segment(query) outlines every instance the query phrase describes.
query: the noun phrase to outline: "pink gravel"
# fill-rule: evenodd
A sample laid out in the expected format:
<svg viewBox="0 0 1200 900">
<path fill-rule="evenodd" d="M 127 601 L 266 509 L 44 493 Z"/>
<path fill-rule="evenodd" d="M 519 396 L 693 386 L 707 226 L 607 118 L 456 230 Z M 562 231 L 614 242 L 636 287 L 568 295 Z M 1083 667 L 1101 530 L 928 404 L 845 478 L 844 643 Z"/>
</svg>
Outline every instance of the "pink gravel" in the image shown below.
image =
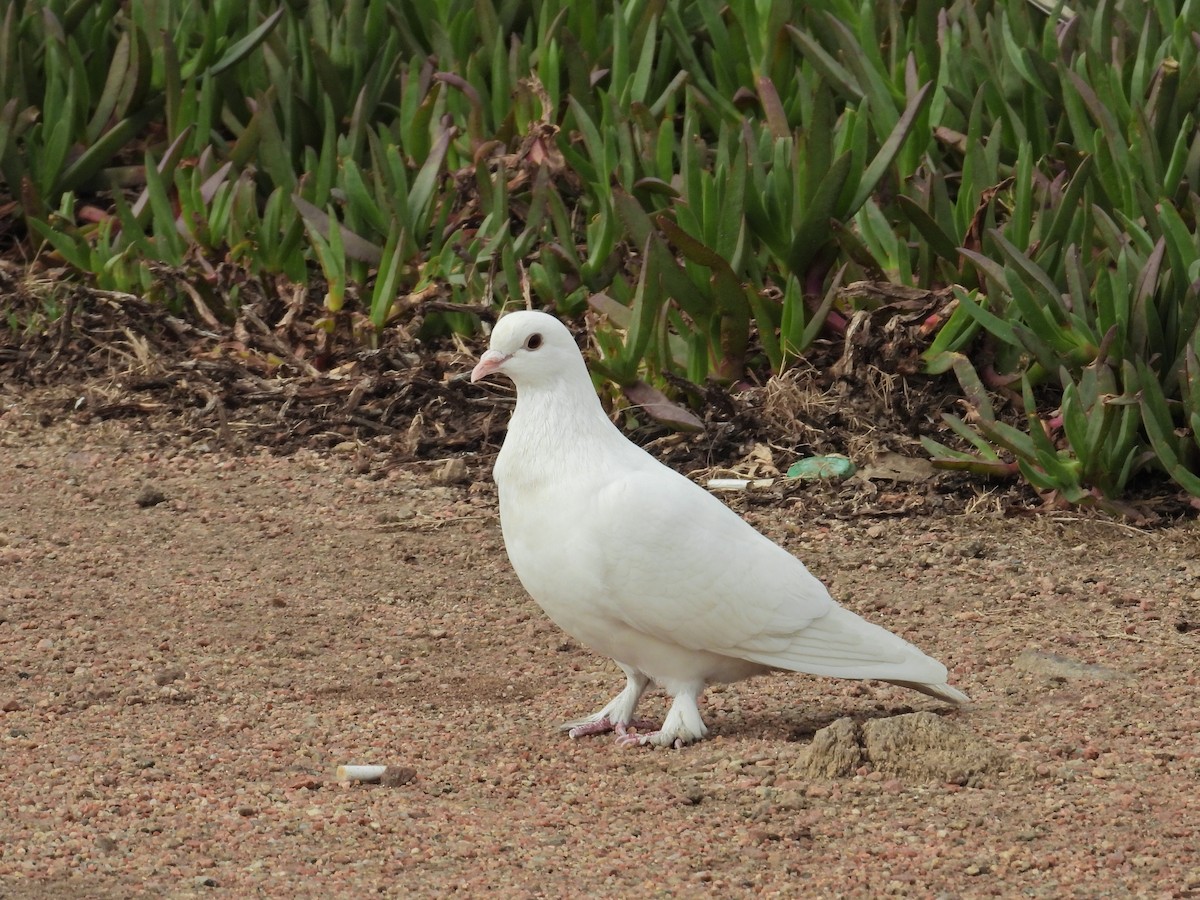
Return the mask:
<svg viewBox="0 0 1200 900">
<path fill-rule="evenodd" d="M 486 461 L 467 459 L 470 482 L 433 485 L 434 465 L 361 467 L 349 454 L 229 457 L 165 434 L 135 434 L 114 426 L 37 428 L 15 408 L 0 417 L 0 700 L 0 897 L 483 895 L 531 897 L 666 895 L 853 897 L 903 896 L 1180 897 L 1200 895 L 1200 532 L 1194 522 L 1150 533 L 1086 517 L 1000 518 L 989 516 L 831 519 L 805 498 L 745 510 L 754 523 L 802 557 L 847 605 L 909 638 L 950 665 L 953 681 L 977 701 L 953 720 L 1011 757 L 1006 769 L 974 786 L 902 780 L 868 769 L 843 779 L 813 780 L 800 775 L 813 732 L 844 715 L 862 720 L 943 706 L 890 686 L 781 675 L 711 691 L 703 707 L 713 738 L 683 751 L 623 750 L 604 737 L 570 741 L 554 725 L 600 707 L 622 683 L 614 665 L 574 645 L 523 594 L 504 557 Z M 337 783 L 332 771 L 343 762 L 410 766 L 416 778 L 395 786 Z M 1015 663 L 1024 651 L 1058 655 L 1086 667 L 1057 673 Z M 148 484 L 166 498 L 150 506 L 136 502 Z M 666 703 L 655 693 L 642 712 L 661 715 Z"/>
</svg>

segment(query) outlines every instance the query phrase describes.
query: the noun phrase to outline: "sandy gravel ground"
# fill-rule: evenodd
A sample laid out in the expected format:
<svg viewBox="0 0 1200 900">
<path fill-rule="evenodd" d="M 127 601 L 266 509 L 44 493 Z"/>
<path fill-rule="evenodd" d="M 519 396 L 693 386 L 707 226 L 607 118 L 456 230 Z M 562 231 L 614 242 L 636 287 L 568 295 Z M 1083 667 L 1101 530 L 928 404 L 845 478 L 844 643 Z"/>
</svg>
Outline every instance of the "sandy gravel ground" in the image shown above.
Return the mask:
<svg viewBox="0 0 1200 900">
<path fill-rule="evenodd" d="M 615 666 L 570 642 L 523 594 L 503 554 L 487 460 L 468 460 L 466 482 L 436 485 L 431 465 L 403 467 L 346 454 L 230 457 L 164 434 L 134 434 L 115 425 L 39 427 L 15 407 L 0 422 L 0 897 L 237 897 L 494 896 L 1200 897 L 1200 532 L 1194 524 L 1152 532 L 1065 515 L 1012 520 L 993 516 L 836 519 L 795 500 L 745 508 L 748 518 L 807 562 L 843 602 L 942 658 L 976 705 L 958 713 L 896 687 L 781 675 L 710 692 L 703 708 L 713 738 L 683 751 L 620 750 L 604 737 L 570 742 L 554 724 L 599 708 L 622 683 Z M 867 763 L 838 778 L 814 778 L 807 767 L 814 733 L 844 716 L 867 723 L 926 710 L 1004 759 L 998 770 L 964 779 L 896 775 Z M 385 763 L 412 770 L 392 786 L 339 783 L 332 774 L 339 763 Z M 667 704 L 655 693 L 643 711 L 660 716 Z"/>
</svg>

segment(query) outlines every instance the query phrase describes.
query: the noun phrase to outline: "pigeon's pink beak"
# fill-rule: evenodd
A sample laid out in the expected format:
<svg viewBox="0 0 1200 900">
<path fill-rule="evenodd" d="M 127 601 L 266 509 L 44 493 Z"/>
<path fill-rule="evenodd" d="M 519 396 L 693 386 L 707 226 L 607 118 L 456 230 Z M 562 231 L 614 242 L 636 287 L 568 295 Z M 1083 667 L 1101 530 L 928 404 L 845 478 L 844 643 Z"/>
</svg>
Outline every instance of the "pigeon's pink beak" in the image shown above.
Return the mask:
<svg viewBox="0 0 1200 900">
<path fill-rule="evenodd" d="M 511 357 L 496 350 L 487 350 L 481 357 L 471 374 L 471 382 L 474 383 L 498 371 L 501 366 Z"/>
</svg>

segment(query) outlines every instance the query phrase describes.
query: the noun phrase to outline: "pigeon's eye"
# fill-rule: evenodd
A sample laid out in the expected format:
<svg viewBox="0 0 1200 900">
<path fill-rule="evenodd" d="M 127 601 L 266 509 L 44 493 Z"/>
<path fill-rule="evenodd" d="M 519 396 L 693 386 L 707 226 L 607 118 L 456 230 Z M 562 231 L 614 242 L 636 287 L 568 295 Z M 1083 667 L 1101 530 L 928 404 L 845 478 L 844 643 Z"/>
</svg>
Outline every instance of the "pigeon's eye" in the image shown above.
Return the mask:
<svg viewBox="0 0 1200 900">
<path fill-rule="evenodd" d="M 524 346 L 528 350 L 536 350 L 543 344 L 543 336 L 539 333 L 532 333 L 526 340 Z"/>
</svg>

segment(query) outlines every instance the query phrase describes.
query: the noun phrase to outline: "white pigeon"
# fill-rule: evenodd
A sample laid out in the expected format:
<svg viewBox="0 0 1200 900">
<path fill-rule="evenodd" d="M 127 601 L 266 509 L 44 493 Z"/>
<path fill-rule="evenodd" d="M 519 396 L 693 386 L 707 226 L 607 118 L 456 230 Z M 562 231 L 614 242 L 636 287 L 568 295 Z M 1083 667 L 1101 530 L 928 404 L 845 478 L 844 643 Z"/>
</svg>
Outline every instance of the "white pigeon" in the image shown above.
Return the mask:
<svg viewBox="0 0 1200 900">
<path fill-rule="evenodd" d="M 613 658 L 628 677 L 625 689 L 594 715 L 563 726 L 572 737 L 612 731 L 623 745 L 683 746 L 707 735 L 697 703 L 707 683 L 736 681 L 774 670 L 892 682 L 953 703 L 969 702 L 965 694 L 948 685 L 946 667 L 895 635 L 841 607 L 800 561 L 757 531 L 715 497 L 627 440 L 605 414 L 570 330 L 548 313 L 520 310 L 499 319 L 488 347 L 471 373 L 472 383 L 493 374 L 507 375 L 516 385 L 517 401 L 494 471 L 504 540 L 510 561 L 527 592 L 562 629 L 596 652 Z M 652 731 L 633 719 L 636 703 L 652 681 L 674 698 L 662 727 Z"/>
</svg>

